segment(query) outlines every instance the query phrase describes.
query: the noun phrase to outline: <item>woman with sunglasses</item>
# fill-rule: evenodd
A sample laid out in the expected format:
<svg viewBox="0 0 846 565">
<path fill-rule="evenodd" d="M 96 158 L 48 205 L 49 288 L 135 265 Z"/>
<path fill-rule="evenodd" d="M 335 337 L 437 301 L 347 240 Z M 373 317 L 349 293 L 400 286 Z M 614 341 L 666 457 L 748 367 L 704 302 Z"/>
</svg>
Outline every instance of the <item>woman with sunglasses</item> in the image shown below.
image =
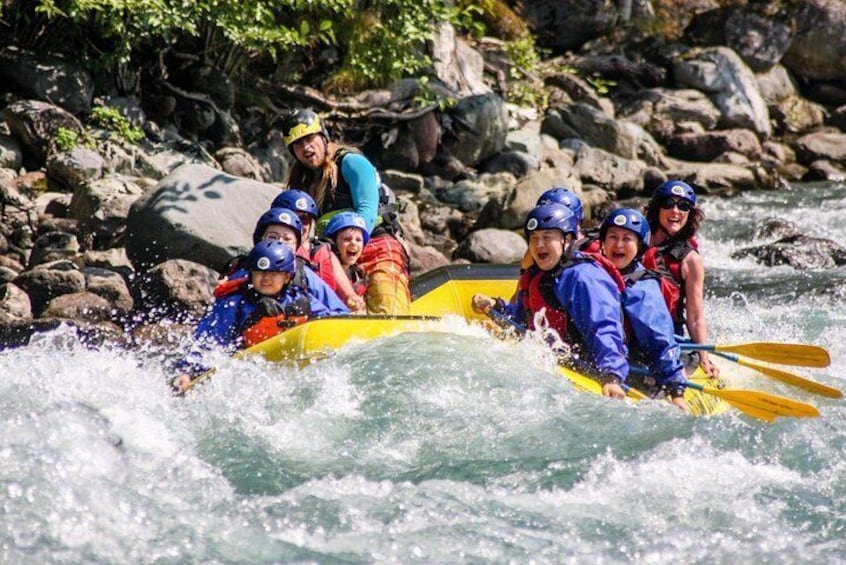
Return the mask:
<svg viewBox="0 0 846 565">
<path fill-rule="evenodd" d="M 704 217 L 702 210 L 696 206 L 696 193 L 687 183 L 677 180 L 663 182 L 655 191 L 644 211 L 652 232 L 651 246 L 643 256 L 643 264 L 646 268 L 670 275 L 679 286 L 678 299 L 674 298 L 670 307 L 676 332 L 681 335 L 685 327 L 694 343 L 707 343 L 707 326 L 704 314 L 704 267 L 695 237 Z M 707 352 L 699 351 L 699 363 L 705 373 L 712 378 L 719 377 L 719 368 L 710 362 Z"/>
</svg>

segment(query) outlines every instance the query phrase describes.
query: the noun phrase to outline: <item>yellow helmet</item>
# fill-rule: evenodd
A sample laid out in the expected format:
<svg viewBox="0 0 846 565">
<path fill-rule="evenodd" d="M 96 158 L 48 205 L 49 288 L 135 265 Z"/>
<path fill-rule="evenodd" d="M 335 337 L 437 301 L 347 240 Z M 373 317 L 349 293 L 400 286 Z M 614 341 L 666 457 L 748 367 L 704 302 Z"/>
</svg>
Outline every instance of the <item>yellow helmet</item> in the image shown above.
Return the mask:
<svg viewBox="0 0 846 565">
<path fill-rule="evenodd" d="M 284 136 L 284 143 L 289 147 L 296 141 L 311 134 L 320 133 L 328 138 L 328 132 L 317 114 L 311 110 L 307 109 L 300 109 L 293 112 L 286 121 Z"/>
</svg>

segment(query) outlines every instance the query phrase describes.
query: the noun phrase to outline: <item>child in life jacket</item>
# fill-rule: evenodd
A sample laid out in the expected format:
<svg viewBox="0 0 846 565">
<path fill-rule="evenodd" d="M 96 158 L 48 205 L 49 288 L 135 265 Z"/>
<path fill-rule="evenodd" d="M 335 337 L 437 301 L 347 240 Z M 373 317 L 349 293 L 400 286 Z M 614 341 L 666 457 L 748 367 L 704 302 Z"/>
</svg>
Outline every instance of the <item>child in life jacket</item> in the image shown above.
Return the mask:
<svg viewBox="0 0 846 565">
<path fill-rule="evenodd" d="M 692 187 L 681 180 L 670 180 L 660 185 L 654 192 L 644 211 L 653 234 L 651 246 L 644 255 L 643 262 L 647 268 L 672 275 L 680 290 L 678 302 L 670 307 L 676 332 L 680 336 L 686 328 L 693 343 L 707 343 L 708 333 L 704 309 L 704 288 L 705 270 L 695 236 L 704 218 L 704 213 L 697 205 L 697 197 Z M 711 362 L 707 352 L 699 351 L 699 364 L 705 373 L 712 378 L 719 378 L 719 368 Z"/>
<path fill-rule="evenodd" d="M 578 221 L 572 211 L 564 205 L 555 203 L 537 206 L 528 214 L 525 229 L 533 264 L 520 275 L 516 304 L 512 304 L 480 294 L 474 295 L 472 305 L 477 312 L 488 312 L 492 307 L 516 324 L 534 329 L 536 315 L 545 318 L 545 324 L 559 335 L 574 353 L 574 364 L 593 375 L 602 385 L 603 395 L 616 398 L 625 398 L 623 387 L 629 372 L 620 305 L 621 284 L 619 272 L 606 260 L 570 250 L 578 232 Z"/>
<path fill-rule="evenodd" d="M 599 231 L 603 255 L 610 260 L 620 273 L 625 284 L 621 298 L 627 341 L 630 353 L 630 361 L 645 365 L 649 372 L 646 376 L 629 377 L 629 383 L 653 396 L 663 393 L 670 397 L 672 403 L 684 411 L 690 411 L 683 395 L 686 381 L 680 348 L 674 336 L 673 323 L 661 289 L 662 275 L 645 269 L 639 260 L 648 246 L 650 239 L 650 230 L 646 218 L 636 210 L 626 208 L 613 211 L 603 222 Z"/>
<path fill-rule="evenodd" d="M 357 306 L 365 307 L 364 297 L 367 290 L 368 279 L 364 271 L 357 263 L 361 256 L 363 250 L 370 238 L 364 218 L 354 212 L 342 212 L 332 217 L 324 230 L 324 236 L 332 242 L 333 251 L 338 258 L 358 298 Z"/>
<path fill-rule="evenodd" d="M 288 246 L 280 241 L 262 240 L 257 243 L 247 257 L 248 277 L 242 279 L 239 285 L 230 287 L 226 293 L 217 297 L 211 308 L 200 320 L 194 334 L 196 346 L 176 367 L 187 373 L 179 376 L 172 382 L 175 389 L 181 392 L 190 382 L 192 374 L 197 374 L 207 369 L 200 364 L 203 350 L 213 345 L 231 351 L 253 345 L 313 317 L 322 317 L 334 314 L 329 308 L 294 282 L 297 267 L 294 254 Z"/>
<path fill-rule="evenodd" d="M 316 204 L 311 196 L 306 192 L 296 189 L 288 189 L 275 196 L 270 208 L 288 208 L 296 213 L 302 224 L 302 234 L 301 245 L 297 251 L 297 255 L 307 260 L 314 271 L 338 296 L 350 309 L 353 314 L 366 314 L 364 303 L 360 298 L 345 275 L 345 271 L 337 256 L 332 250 L 329 242 L 318 240 L 316 236 L 316 231 L 318 212 Z"/>
<path fill-rule="evenodd" d="M 264 240 L 278 241 L 283 243 L 296 253 L 302 242 L 302 224 L 295 212 L 286 208 L 272 208 L 261 215 L 256 224 L 253 235 L 254 244 Z M 296 284 L 322 303 L 334 314 L 348 314 L 349 310 L 330 287 L 312 271 L 307 262 L 298 255 L 295 260 L 295 268 L 294 279 Z M 235 258 L 233 269 L 228 275 L 228 279 L 216 287 L 214 293 L 216 297 L 227 293 L 230 288 L 239 286 L 248 276 L 244 257 Z"/>
</svg>

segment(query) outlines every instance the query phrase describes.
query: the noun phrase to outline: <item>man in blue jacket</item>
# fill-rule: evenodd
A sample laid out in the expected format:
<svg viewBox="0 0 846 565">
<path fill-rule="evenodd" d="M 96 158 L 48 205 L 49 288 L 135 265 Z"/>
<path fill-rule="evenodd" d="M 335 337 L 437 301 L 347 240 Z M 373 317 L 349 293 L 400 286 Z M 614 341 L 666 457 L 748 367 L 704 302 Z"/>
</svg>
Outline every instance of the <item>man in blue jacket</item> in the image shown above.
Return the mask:
<svg viewBox="0 0 846 565">
<path fill-rule="evenodd" d="M 542 316 L 547 327 L 555 331 L 574 353 L 573 359 L 576 366 L 593 374 L 602 385 L 603 395 L 621 399 L 626 395 L 622 387 L 629 372 L 620 305 L 621 277 L 614 267 L 600 256 L 591 256 L 578 252 L 568 253 L 578 232 L 578 219 L 567 206 L 555 202 L 538 206 L 529 213 L 525 225 L 525 233 L 529 241 L 529 248 L 534 264 L 520 275 L 516 304 L 510 304 L 479 294 L 473 296 L 473 306 L 478 312 L 495 308 L 515 323 L 534 329 L 536 316 Z"/>
<path fill-rule="evenodd" d="M 639 259 L 649 245 L 650 229 L 646 218 L 635 209 L 623 208 L 610 213 L 600 226 L 600 239 L 603 253 L 614 265 L 623 277 L 625 285 L 622 295 L 622 306 L 626 324 L 627 341 L 634 360 L 646 365 L 649 374 L 629 379 L 652 396 L 663 393 L 669 396 L 673 404 L 687 412 L 689 408 L 683 396 L 686 378 L 680 356 L 680 348 L 674 336 L 673 320 L 667 308 L 660 274 L 645 270 Z"/>
</svg>

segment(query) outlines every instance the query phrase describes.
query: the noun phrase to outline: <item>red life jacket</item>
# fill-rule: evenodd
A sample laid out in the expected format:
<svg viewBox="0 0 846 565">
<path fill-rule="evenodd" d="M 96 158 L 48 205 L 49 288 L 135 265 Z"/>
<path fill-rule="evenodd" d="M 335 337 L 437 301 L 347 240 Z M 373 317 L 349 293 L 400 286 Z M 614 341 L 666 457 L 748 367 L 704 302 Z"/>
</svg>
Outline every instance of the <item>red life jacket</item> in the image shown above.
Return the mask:
<svg viewBox="0 0 846 565">
<path fill-rule="evenodd" d="M 694 237 L 687 240 L 670 239 L 661 244 L 648 248 L 641 259 L 645 268 L 660 275 L 661 290 L 674 322 L 678 327 L 685 321 L 685 287 L 682 275 L 682 263 L 689 253 L 693 251 L 698 251 L 698 245 Z"/>
<path fill-rule="evenodd" d="M 618 291 L 622 291 L 626 287 L 622 276 L 610 260 L 598 253 L 582 253 L 582 255 L 569 257 L 555 268 L 549 271 L 542 271 L 534 266 L 522 272 L 518 280 L 518 290 L 523 302 L 523 309 L 527 313 L 526 326 L 534 330 L 534 314 L 542 308 L 546 308 L 545 316 L 550 328 L 555 329 L 561 338 L 567 341 L 568 332 L 568 316 L 554 292 L 554 285 L 560 273 L 565 269 L 580 263 L 589 262 L 595 262 L 606 271 L 617 286 Z"/>
<path fill-rule="evenodd" d="M 308 320 L 308 316 L 291 316 L 286 314 L 282 314 L 277 316 L 270 316 L 261 318 L 257 323 L 244 329 L 242 335 L 244 341 L 245 347 L 251 347 L 291 328 L 301 324 Z"/>
<path fill-rule="evenodd" d="M 337 283 L 335 279 L 332 265 L 331 256 L 332 252 L 330 244 L 323 242 L 315 242 L 309 250 L 306 258 L 315 272 L 333 291 L 337 291 Z"/>
</svg>

